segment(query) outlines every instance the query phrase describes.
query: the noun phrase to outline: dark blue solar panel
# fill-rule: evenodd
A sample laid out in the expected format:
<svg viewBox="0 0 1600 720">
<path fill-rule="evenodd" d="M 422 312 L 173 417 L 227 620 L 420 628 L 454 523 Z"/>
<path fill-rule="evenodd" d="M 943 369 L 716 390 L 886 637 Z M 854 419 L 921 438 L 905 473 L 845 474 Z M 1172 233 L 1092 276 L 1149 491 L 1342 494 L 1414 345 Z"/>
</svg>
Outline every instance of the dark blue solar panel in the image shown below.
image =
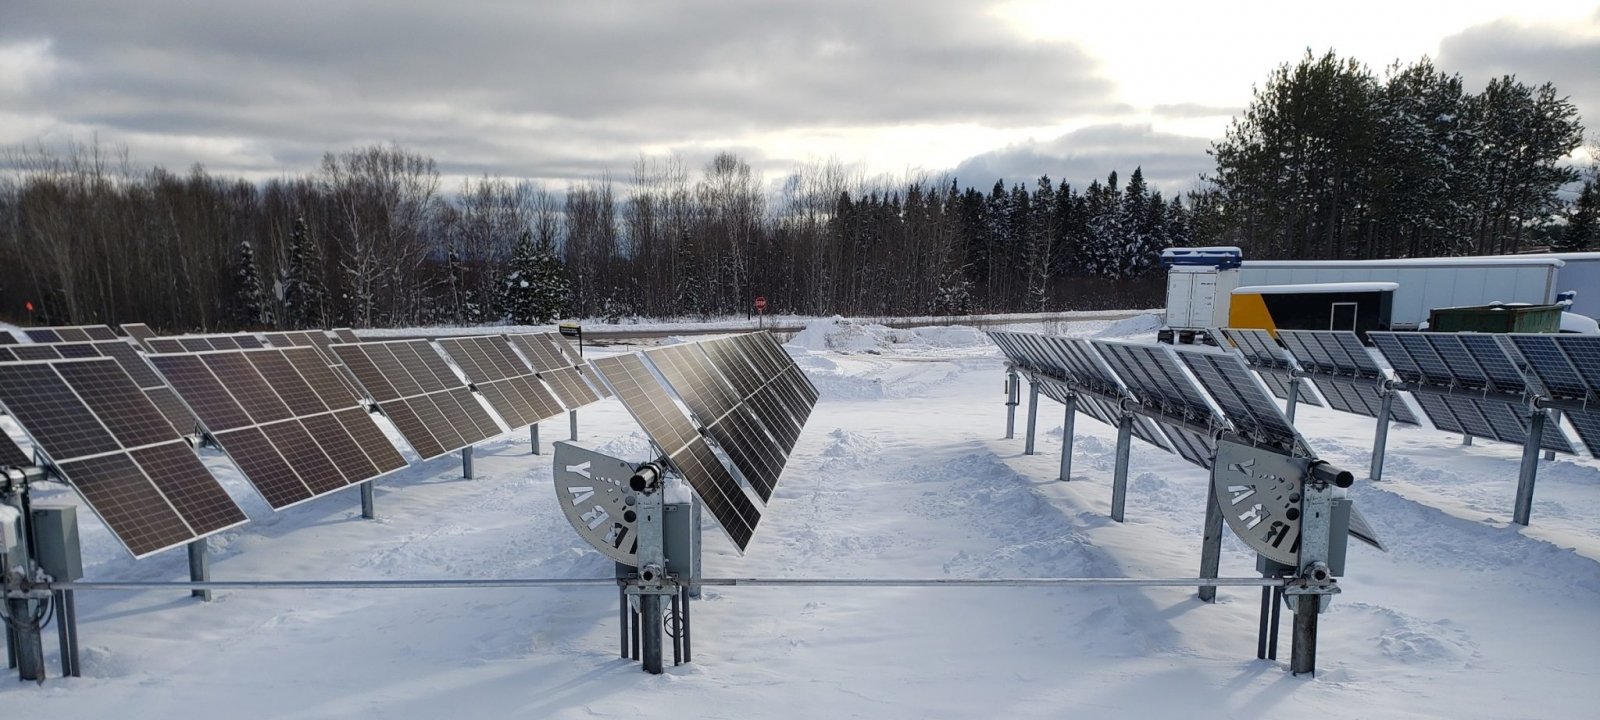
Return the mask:
<svg viewBox="0 0 1600 720">
<path fill-rule="evenodd" d="M 1443 400 L 1441 396 L 1424 393 L 1419 393 L 1414 395 L 1422 409 L 1436 428 L 1448 432 L 1466 433 L 1464 429 L 1452 410 Z"/>
<path fill-rule="evenodd" d="M 1441 398 L 1450 408 L 1466 433 L 1478 437 L 1495 438 L 1495 432 L 1476 404 L 1472 399 L 1459 396 L 1445 395 Z"/>
<path fill-rule="evenodd" d="M 1545 335 L 1510 335 L 1512 342 L 1528 363 L 1529 367 L 1553 396 L 1563 398 L 1583 398 L 1587 396 L 1587 386 L 1557 345 L 1553 337 Z"/>
<path fill-rule="evenodd" d="M 1475 388 L 1483 388 L 1488 386 L 1489 380 L 1476 361 L 1457 337 L 1453 334 L 1433 333 L 1421 334 L 1451 372 L 1456 383 L 1462 387 Z"/>
<path fill-rule="evenodd" d="M 1553 339 L 1558 347 L 1562 350 L 1587 385 L 1590 392 L 1600 393 L 1600 337 L 1589 336 L 1563 335 Z"/>
<path fill-rule="evenodd" d="M 1339 365 L 1314 338 L 1300 331 L 1280 331 L 1279 336 L 1302 367 L 1336 375 L 1339 371 Z"/>
<path fill-rule="evenodd" d="M 1422 371 L 1401 344 L 1394 333 L 1386 333 L 1372 332 L 1367 336 L 1374 341 L 1376 347 L 1389 363 L 1398 378 L 1407 383 L 1418 384 L 1424 382 Z"/>
<path fill-rule="evenodd" d="M 1381 375 L 1381 369 L 1373 359 L 1370 352 L 1355 333 L 1350 331 L 1333 331 L 1323 335 L 1324 345 L 1331 339 L 1349 357 L 1352 367 L 1356 369 L 1358 375 L 1375 378 Z"/>
<path fill-rule="evenodd" d="M 1600 458 L 1600 413 L 1568 412 L 1564 414 L 1579 436 L 1588 451 L 1593 457 Z"/>
<path fill-rule="evenodd" d="M 1202 468 L 1207 469 L 1211 467 L 1211 460 L 1214 451 L 1208 439 L 1200 435 L 1171 425 L 1162 427 L 1177 453 L 1186 460 Z"/>
<path fill-rule="evenodd" d="M 1503 348 L 1493 336 L 1477 334 L 1459 334 L 1455 336 L 1484 372 L 1496 389 L 1508 392 L 1524 392 L 1526 387 L 1525 380 Z"/>
<path fill-rule="evenodd" d="M 1423 383 L 1446 386 L 1451 385 L 1454 377 L 1448 366 L 1434 351 L 1426 339 L 1419 333 L 1403 333 L 1396 336 L 1402 346 L 1423 374 Z"/>
</svg>

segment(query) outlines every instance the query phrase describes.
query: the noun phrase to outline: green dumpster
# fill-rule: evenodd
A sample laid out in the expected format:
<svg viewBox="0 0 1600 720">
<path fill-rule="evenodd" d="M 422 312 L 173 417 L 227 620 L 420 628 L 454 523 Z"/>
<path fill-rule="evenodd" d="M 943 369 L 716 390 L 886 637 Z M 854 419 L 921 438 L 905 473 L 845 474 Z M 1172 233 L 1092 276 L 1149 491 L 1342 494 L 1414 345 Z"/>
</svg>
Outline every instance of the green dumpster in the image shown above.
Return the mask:
<svg viewBox="0 0 1600 720">
<path fill-rule="evenodd" d="M 1472 332 L 1495 333 L 1526 332 L 1559 332 L 1562 308 L 1558 305 L 1488 305 L 1433 309 L 1430 313 L 1429 330 L 1440 332 Z"/>
</svg>

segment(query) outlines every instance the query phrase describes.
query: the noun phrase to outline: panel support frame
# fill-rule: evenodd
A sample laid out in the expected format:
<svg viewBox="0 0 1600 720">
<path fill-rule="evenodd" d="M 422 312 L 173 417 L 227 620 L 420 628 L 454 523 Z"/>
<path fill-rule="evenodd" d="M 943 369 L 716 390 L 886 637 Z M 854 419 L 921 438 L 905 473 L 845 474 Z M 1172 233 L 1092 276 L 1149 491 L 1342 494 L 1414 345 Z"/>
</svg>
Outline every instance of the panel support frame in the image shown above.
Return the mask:
<svg viewBox="0 0 1600 720">
<path fill-rule="evenodd" d="M 1115 456 L 1115 465 L 1110 515 L 1112 520 L 1120 523 L 1124 521 L 1131 440 L 1133 421 L 1133 415 L 1125 413 L 1119 417 Z"/>
<path fill-rule="evenodd" d="M 1037 380 L 1030 377 L 1030 390 L 1028 408 L 1024 455 L 1035 455 L 1037 421 L 1037 417 L 1040 394 L 1040 387 Z"/>
<path fill-rule="evenodd" d="M 200 538 L 187 543 L 188 568 L 191 580 L 197 582 L 205 582 L 210 580 L 210 562 L 207 542 L 205 538 Z M 204 602 L 211 602 L 213 598 L 211 589 L 197 589 L 191 591 L 191 597 L 199 598 Z"/>
<path fill-rule="evenodd" d="M 1066 398 L 1063 428 L 1063 443 L 1060 462 L 1059 478 L 1060 482 L 1071 482 L 1072 456 L 1074 446 L 1075 424 L 1078 398 L 1076 394 L 1068 394 Z"/>
<path fill-rule="evenodd" d="M 1545 410 L 1537 409 L 1531 414 L 1529 428 L 1522 455 L 1513 512 L 1513 522 L 1524 527 L 1529 525 L 1531 517 L 1531 509 L 1541 449 L 1541 440 L 1548 417 Z"/>
</svg>

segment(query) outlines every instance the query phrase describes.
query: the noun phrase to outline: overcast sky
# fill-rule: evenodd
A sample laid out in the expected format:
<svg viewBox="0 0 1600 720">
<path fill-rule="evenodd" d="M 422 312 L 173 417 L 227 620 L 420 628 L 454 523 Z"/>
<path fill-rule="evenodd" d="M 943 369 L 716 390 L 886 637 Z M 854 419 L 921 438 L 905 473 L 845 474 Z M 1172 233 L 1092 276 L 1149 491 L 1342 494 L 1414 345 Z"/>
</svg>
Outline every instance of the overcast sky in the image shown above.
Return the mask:
<svg viewBox="0 0 1600 720">
<path fill-rule="evenodd" d="M 1330 47 L 1376 68 L 1429 55 L 1477 88 L 1491 76 L 1510 72 L 1529 82 L 1552 81 L 1577 104 L 1590 127 L 1600 131 L 1600 5 L 1585 0 L 1500 2 L 1396 0 L 1307 3 L 1201 1 L 1118 3 L 818 0 L 778 1 L 438 0 L 275 0 L 271 2 L 0 0 L 0 144 L 98 139 L 130 147 L 134 160 L 181 169 L 198 162 L 215 172 L 262 178 L 311 170 L 324 151 L 392 140 L 436 159 L 447 176 L 489 174 L 540 179 L 557 186 L 607 173 L 625 180 L 639 155 L 679 154 L 695 168 L 720 149 L 736 151 L 774 181 L 801 162 L 832 157 L 861 164 L 869 174 L 956 173 L 964 184 L 989 185 L 997 177 L 1030 179 L 1044 173 L 1078 182 L 1141 164 L 1152 181 L 1169 190 L 1187 189 L 1211 164 L 1204 152 L 1275 66 Z"/>
</svg>

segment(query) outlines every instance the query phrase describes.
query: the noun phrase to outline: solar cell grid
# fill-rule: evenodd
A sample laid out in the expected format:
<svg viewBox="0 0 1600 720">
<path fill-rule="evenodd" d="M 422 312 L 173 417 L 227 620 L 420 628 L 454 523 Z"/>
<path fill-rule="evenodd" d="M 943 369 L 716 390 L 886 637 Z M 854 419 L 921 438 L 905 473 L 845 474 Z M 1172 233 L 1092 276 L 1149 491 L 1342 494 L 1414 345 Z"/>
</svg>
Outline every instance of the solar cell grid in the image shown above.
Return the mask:
<svg viewBox="0 0 1600 720">
<path fill-rule="evenodd" d="M 343 343 L 356 343 L 361 341 L 352 328 L 336 328 L 330 331 L 336 340 Z"/>
<path fill-rule="evenodd" d="M 1551 336 L 1541 335 L 1517 334 L 1508 336 L 1517 350 L 1527 362 L 1529 367 L 1552 397 L 1568 399 L 1584 399 L 1588 393 L 1587 386 Z"/>
<path fill-rule="evenodd" d="M 1600 393 L 1600 337 L 1577 335 L 1563 335 L 1552 339 L 1564 354 L 1592 393 Z"/>
<path fill-rule="evenodd" d="M 1584 412 L 1568 412 L 1563 414 L 1571 424 L 1588 451 L 1593 457 L 1600 458 L 1600 413 Z"/>
<path fill-rule="evenodd" d="M 293 414 L 275 390 L 256 371 L 249 361 L 239 352 L 207 353 L 199 356 L 203 362 L 255 424 L 264 424 L 290 418 Z M 184 389 L 175 386 L 182 395 Z"/>
<path fill-rule="evenodd" d="M 1495 432 L 1475 402 L 1469 398 L 1451 395 L 1445 395 L 1441 398 L 1451 410 L 1464 429 L 1466 433 L 1480 437 L 1491 438 L 1495 437 Z"/>
<path fill-rule="evenodd" d="M 11 332 L 2 330 L 0 330 L 0 345 L 8 345 L 17 343 L 16 339 Z"/>
<path fill-rule="evenodd" d="M 101 353 L 88 343 L 63 343 L 61 344 L 49 346 L 62 358 L 76 358 L 99 357 Z"/>
<path fill-rule="evenodd" d="M 24 467 L 32 464 L 32 460 L 4 431 L 0 429 L 0 468 L 13 467 Z"/>
<path fill-rule="evenodd" d="M 1393 333 L 1370 332 L 1368 336 L 1388 362 L 1398 378 L 1407 383 L 1416 384 L 1425 382 L 1422 370 L 1412 358 Z"/>
<path fill-rule="evenodd" d="M 0 406 L 18 422 L 51 459 L 59 462 L 74 458 L 117 452 L 122 448 L 94 415 L 77 397 L 68 384 L 46 363 L 0 365 Z M 105 361 L 71 361 L 76 362 L 109 362 Z"/>
<path fill-rule="evenodd" d="M 1476 362 L 1496 389 L 1506 392 L 1526 392 L 1526 382 L 1505 350 L 1493 336 L 1465 333 L 1455 336 L 1465 350 Z"/>
<path fill-rule="evenodd" d="M 347 485 L 346 480 L 318 444 L 297 421 L 289 420 L 260 426 L 263 434 L 299 477 L 314 496 L 340 489 Z"/>
<path fill-rule="evenodd" d="M 13 361 L 17 359 L 15 354 L 9 348 L 0 347 L 0 361 Z"/>
<path fill-rule="evenodd" d="M 303 416 L 325 412 L 330 409 L 321 399 L 318 394 L 302 377 L 299 372 L 285 355 L 287 351 L 277 352 L 258 352 L 241 355 L 248 362 L 295 416 Z"/>
<path fill-rule="evenodd" d="M 333 417 L 339 420 L 340 424 L 363 451 L 379 473 L 387 473 L 407 466 L 405 459 L 384 434 L 365 409 L 345 409 L 333 413 Z"/>
<path fill-rule="evenodd" d="M 195 337 L 180 337 L 175 339 L 183 350 L 189 352 L 203 352 L 215 349 L 207 338 Z"/>
<path fill-rule="evenodd" d="M 185 435 L 194 433 L 198 421 L 170 387 L 144 389 L 144 391 L 149 400 L 177 431 Z"/>
<path fill-rule="evenodd" d="M 1163 425 L 1162 427 L 1178 455 L 1193 464 L 1205 469 L 1210 469 L 1214 450 L 1209 440 L 1197 434 L 1179 427 L 1170 425 Z"/>
<path fill-rule="evenodd" d="M 1358 375 L 1362 377 L 1378 378 L 1382 375 L 1381 368 L 1374 360 L 1369 350 L 1361 341 L 1357 334 L 1351 331 L 1329 331 L 1324 337 L 1324 344 L 1329 339 L 1335 342 L 1344 352 L 1350 360 Z"/>
<path fill-rule="evenodd" d="M 1439 357 L 1425 338 L 1415 332 L 1395 335 L 1401 346 L 1422 373 L 1422 381 L 1427 384 L 1447 386 L 1452 384 L 1453 376 L 1443 359 Z"/>
<path fill-rule="evenodd" d="M 63 342 L 62 337 L 58 334 L 56 330 L 48 328 L 32 328 L 23 331 L 30 340 L 35 343 L 50 343 Z"/>
<path fill-rule="evenodd" d="M 425 394 L 424 389 L 411 374 L 395 353 L 396 349 L 387 343 L 372 343 L 359 346 L 377 368 L 388 385 L 394 389 L 400 398 L 407 398 Z"/>
<path fill-rule="evenodd" d="M 135 557 L 141 557 L 194 539 L 196 535 L 129 455 L 123 453 L 58 463 L 58 467 L 112 531 Z"/>
<path fill-rule="evenodd" d="M 248 518 L 210 473 L 186 442 L 180 440 L 134 450 L 129 453 L 161 493 L 189 526 L 196 535 L 204 535 L 219 531 L 245 522 Z"/>
<path fill-rule="evenodd" d="M 314 495 L 287 461 L 269 441 L 263 431 L 253 426 L 226 432 L 213 432 L 213 437 L 255 489 L 274 508 L 283 508 L 309 499 Z"/>
<path fill-rule="evenodd" d="M 1338 374 L 1339 366 L 1320 344 L 1296 331 L 1279 331 L 1278 336 L 1297 360 L 1302 367 L 1324 373 L 1331 374 Z"/>
<path fill-rule="evenodd" d="M 23 361 L 60 359 L 61 355 L 54 345 L 19 345 L 9 348 L 17 359 Z"/>
<path fill-rule="evenodd" d="M 1223 353 L 1184 351 L 1178 355 L 1223 409 L 1235 428 L 1258 442 L 1272 442 L 1283 448 L 1309 451 L 1278 407 L 1266 394 L 1244 364 L 1235 356 Z"/>
<path fill-rule="evenodd" d="M 119 326 L 125 335 L 140 345 L 143 346 L 147 340 L 158 336 L 149 326 L 143 323 L 126 323 Z"/>
<path fill-rule="evenodd" d="M 89 409 L 124 447 L 137 447 L 177 439 L 180 434 L 149 401 L 114 361 L 101 360 L 93 362 L 61 363 L 54 368 Z"/>
<path fill-rule="evenodd" d="M 320 414 L 300 419 L 301 424 L 348 482 L 356 482 L 383 474 L 386 470 L 380 468 L 371 461 L 359 443 L 333 414 Z"/>
<path fill-rule="evenodd" d="M 1452 374 L 1454 382 L 1461 387 L 1477 389 L 1489 387 L 1489 379 L 1472 355 L 1455 335 L 1442 333 L 1427 333 L 1423 335 L 1431 347 Z"/>
<path fill-rule="evenodd" d="M 336 409 L 358 406 L 360 401 L 336 372 L 319 357 L 303 350 L 287 350 L 282 354 L 298 372 L 327 407 Z"/>
<path fill-rule="evenodd" d="M 178 353 L 187 352 L 187 350 L 179 340 L 175 338 L 165 337 L 158 337 L 145 340 L 145 345 L 148 350 L 153 353 Z"/>
<path fill-rule="evenodd" d="M 380 403 L 399 399 L 401 394 L 386 378 L 384 373 L 370 357 L 367 353 L 366 343 L 361 345 L 337 345 L 332 349 L 342 361 L 343 365 L 350 370 L 355 379 L 373 401 Z"/>
</svg>

